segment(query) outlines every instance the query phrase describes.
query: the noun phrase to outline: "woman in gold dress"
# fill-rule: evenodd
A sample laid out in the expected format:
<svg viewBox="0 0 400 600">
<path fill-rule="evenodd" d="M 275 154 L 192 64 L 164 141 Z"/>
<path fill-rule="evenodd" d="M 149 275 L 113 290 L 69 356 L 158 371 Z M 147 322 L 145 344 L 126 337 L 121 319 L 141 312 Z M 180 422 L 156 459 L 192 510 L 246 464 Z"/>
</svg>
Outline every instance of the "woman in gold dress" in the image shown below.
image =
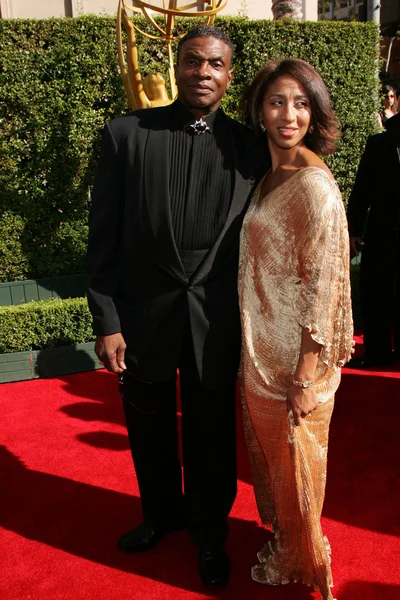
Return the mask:
<svg viewBox="0 0 400 600">
<path fill-rule="evenodd" d="M 241 373 L 246 437 L 252 466 L 256 498 L 262 522 L 273 530 L 274 538 L 258 554 L 259 564 L 252 569 L 252 579 L 266 584 L 278 585 L 294 581 L 302 581 L 320 591 L 324 600 L 332 600 L 329 543 L 322 533 L 320 520 L 325 489 L 328 434 L 335 394 L 340 381 L 340 369 L 351 357 L 353 331 L 350 296 L 349 269 L 349 242 L 345 212 L 339 189 L 330 171 L 317 154 L 328 155 L 334 151 L 338 132 L 328 93 L 322 80 L 311 65 L 298 58 L 269 63 L 257 75 L 245 98 L 246 116 L 252 127 L 267 139 L 273 165 L 260 184 L 247 214 L 242 230 L 239 285 L 243 337 Z"/>
</svg>

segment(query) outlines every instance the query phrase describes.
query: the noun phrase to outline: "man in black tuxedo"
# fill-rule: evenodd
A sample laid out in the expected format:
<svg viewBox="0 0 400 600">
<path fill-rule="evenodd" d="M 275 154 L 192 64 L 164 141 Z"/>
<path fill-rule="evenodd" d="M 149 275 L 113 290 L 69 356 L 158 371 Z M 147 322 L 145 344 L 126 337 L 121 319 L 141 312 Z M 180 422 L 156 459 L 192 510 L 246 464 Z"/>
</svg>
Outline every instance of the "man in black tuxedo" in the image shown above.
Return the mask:
<svg viewBox="0 0 400 600">
<path fill-rule="evenodd" d="M 129 552 L 151 549 L 167 532 L 187 527 L 198 548 L 201 578 L 207 586 L 225 585 L 229 578 L 229 561 L 224 546 L 228 531 L 227 519 L 236 494 L 235 421 L 235 389 L 240 347 L 240 328 L 237 289 L 239 232 L 255 181 L 265 170 L 265 153 L 255 149 L 249 130 L 225 115 L 219 105 L 232 80 L 232 45 L 225 33 L 214 27 L 200 26 L 189 32 L 179 43 L 176 71 L 178 98 L 171 106 L 136 111 L 106 124 L 94 190 L 89 231 L 88 264 L 88 299 L 94 322 L 97 355 L 109 370 L 118 374 L 132 453 L 141 495 L 144 522 L 120 538 L 118 547 Z M 176 404 L 176 371 L 180 372 L 184 493 L 178 447 Z"/>
<path fill-rule="evenodd" d="M 374 135 L 369 138 L 359 166 L 354 186 L 348 204 L 348 217 L 350 238 L 352 253 L 357 256 L 361 245 L 362 249 L 360 280 L 360 291 L 363 319 L 365 353 L 363 357 L 352 359 L 347 366 L 355 368 L 390 365 L 393 360 L 392 348 L 394 343 L 395 353 L 400 357 L 400 151 L 400 113 L 387 120 L 387 132 Z"/>
</svg>

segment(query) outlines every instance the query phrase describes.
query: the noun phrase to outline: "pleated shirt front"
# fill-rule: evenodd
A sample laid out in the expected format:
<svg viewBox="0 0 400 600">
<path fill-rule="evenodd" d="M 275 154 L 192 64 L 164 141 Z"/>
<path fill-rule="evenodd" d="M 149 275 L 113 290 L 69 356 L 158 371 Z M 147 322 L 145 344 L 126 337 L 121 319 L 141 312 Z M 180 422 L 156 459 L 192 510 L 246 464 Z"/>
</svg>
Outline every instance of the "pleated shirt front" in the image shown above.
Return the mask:
<svg viewBox="0 0 400 600">
<path fill-rule="evenodd" d="M 219 109 L 203 119 L 210 129 L 204 133 L 197 136 L 189 126 L 197 119 L 178 101 L 174 104 L 169 147 L 170 179 L 169 189 L 172 224 L 176 245 L 179 250 L 200 250 L 209 249 L 214 243 L 225 223 L 231 203 L 233 186 L 234 162 L 229 133 L 224 126 L 223 112 Z"/>
</svg>

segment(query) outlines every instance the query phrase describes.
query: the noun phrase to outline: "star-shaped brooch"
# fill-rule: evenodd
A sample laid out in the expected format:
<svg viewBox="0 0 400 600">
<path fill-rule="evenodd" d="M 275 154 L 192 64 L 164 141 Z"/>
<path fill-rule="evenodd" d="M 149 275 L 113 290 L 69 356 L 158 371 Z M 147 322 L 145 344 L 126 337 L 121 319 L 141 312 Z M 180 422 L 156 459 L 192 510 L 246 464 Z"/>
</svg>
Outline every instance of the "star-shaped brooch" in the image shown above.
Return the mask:
<svg viewBox="0 0 400 600">
<path fill-rule="evenodd" d="M 210 129 L 205 121 L 201 118 L 190 125 L 190 128 L 193 130 L 194 134 L 199 135 L 205 133 L 206 131 L 210 131 Z"/>
</svg>

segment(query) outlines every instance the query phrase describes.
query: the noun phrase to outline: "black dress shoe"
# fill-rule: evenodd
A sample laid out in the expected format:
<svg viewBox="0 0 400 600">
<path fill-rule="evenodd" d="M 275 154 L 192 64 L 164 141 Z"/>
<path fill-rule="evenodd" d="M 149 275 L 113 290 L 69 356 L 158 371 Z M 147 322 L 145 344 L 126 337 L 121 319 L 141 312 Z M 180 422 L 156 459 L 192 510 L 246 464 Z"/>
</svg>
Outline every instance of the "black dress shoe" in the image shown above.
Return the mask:
<svg viewBox="0 0 400 600">
<path fill-rule="evenodd" d="M 200 551 L 199 556 L 200 560 L 199 567 L 199 573 L 202 580 L 205 585 L 210 588 L 214 588 L 226 586 L 228 584 L 230 575 L 230 563 L 229 558 L 224 548 L 219 548 L 217 549 L 209 549 Z"/>
<path fill-rule="evenodd" d="M 364 357 L 354 358 L 349 361 L 346 366 L 349 368 L 358 369 L 364 369 L 376 367 L 380 367 L 389 366 L 393 364 L 393 357 L 376 357 L 362 356 Z"/>
<path fill-rule="evenodd" d="M 143 552 L 151 549 L 161 540 L 164 535 L 170 531 L 176 531 L 184 529 L 187 525 L 182 521 L 174 521 L 169 523 L 166 525 L 155 525 L 147 522 L 143 522 L 135 528 L 120 537 L 118 541 L 118 547 L 125 552 Z"/>
<path fill-rule="evenodd" d="M 119 549 L 125 552 L 141 552 L 149 550 L 157 544 L 167 532 L 164 528 L 155 526 L 145 522 L 144 522 L 139 525 L 119 538 L 118 543 Z"/>
</svg>

